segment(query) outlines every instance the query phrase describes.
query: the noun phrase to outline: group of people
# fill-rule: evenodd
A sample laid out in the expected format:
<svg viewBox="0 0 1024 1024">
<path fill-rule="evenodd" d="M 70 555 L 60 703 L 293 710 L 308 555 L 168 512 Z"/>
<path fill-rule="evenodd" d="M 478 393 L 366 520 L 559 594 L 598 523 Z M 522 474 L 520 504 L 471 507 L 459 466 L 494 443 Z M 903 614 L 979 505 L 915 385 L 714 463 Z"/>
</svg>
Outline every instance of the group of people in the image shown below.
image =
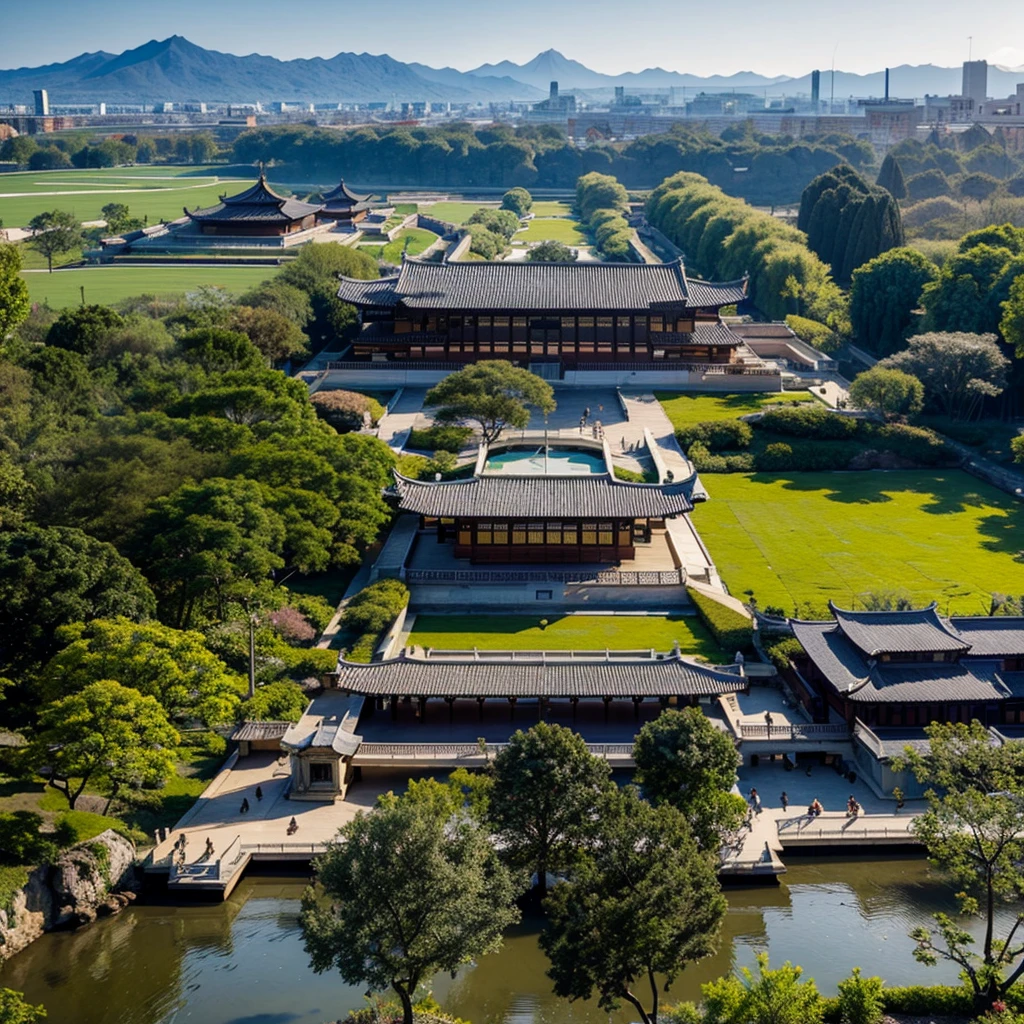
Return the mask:
<svg viewBox="0 0 1024 1024">
<path fill-rule="evenodd" d="M 247 797 L 244 797 L 240 809 L 240 814 L 247 814 L 251 808 Z M 257 785 L 255 792 L 255 796 L 258 802 L 261 802 L 263 798 L 263 794 L 261 786 Z"/>
<path fill-rule="evenodd" d="M 859 803 L 852 794 L 848 797 L 847 806 L 847 817 L 856 817 L 860 814 L 862 809 Z"/>
</svg>

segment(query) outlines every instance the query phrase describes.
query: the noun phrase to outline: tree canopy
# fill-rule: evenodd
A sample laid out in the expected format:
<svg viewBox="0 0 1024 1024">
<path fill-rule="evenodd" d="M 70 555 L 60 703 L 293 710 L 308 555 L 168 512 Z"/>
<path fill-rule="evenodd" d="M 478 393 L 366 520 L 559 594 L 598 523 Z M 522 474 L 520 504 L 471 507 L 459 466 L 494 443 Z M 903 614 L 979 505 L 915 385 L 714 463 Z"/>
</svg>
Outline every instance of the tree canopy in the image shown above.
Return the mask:
<svg viewBox="0 0 1024 1024">
<path fill-rule="evenodd" d="M 438 971 L 454 972 L 466 963 L 500 947 L 504 930 L 520 918 L 513 901 L 522 889 L 522 881 L 500 862 L 490 838 L 467 817 L 453 817 L 450 799 L 430 800 L 411 796 L 385 798 L 374 813 L 360 813 L 340 830 L 338 840 L 315 860 L 317 890 L 306 890 L 301 920 L 305 946 L 315 972 L 320 973 L 336 968 L 348 984 L 366 985 L 373 990 L 394 989 L 402 1003 L 404 1024 L 413 1024 L 412 1002 L 418 987 Z"/>
<path fill-rule="evenodd" d="M 897 201 L 905 198 L 907 194 L 903 173 L 899 163 L 895 156 L 890 151 L 883 159 L 876 183 L 879 187 L 886 189 Z"/>
<path fill-rule="evenodd" d="M 79 222 L 71 212 L 55 210 L 38 214 L 29 223 L 29 228 L 34 232 L 30 243 L 32 247 L 47 259 L 48 270 L 52 273 L 54 258 L 79 248 L 84 241 Z"/>
<path fill-rule="evenodd" d="M 14 245 L 0 244 L 0 343 L 27 318 L 30 308 L 29 295 L 27 285 L 21 275 L 22 262 L 20 254 Z"/>
<path fill-rule="evenodd" d="M 553 240 L 548 240 L 531 247 L 526 257 L 529 262 L 554 262 L 558 263 L 575 262 L 578 258 L 578 251 L 560 242 Z"/>
<path fill-rule="evenodd" d="M 512 212 L 522 218 L 531 208 L 533 204 L 532 196 L 527 189 L 517 186 L 507 191 L 502 197 L 501 208 Z"/>
<path fill-rule="evenodd" d="M 850 398 L 855 407 L 875 412 L 885 419 L 913 415 L 923 408 L 924 387 L 920 380 L 902 371 L 881 366 L 876 366 L 856 376 L 850 388 Z"/>
<path fill-rule="evenodd" d="M 490 443 L 497 439 L 505 427 L 524 428 L 530 421 L 530 406 L 547 415 L 556 408 L 553 390 L 548 382 L 535 375 L 504 360 L 483 360 L 447 376 L 427 393 L 425 404 L 438 408 L 435 417 L 440 423 L 476 423 L 480 429 L 485 443 Z"/>
</svg>

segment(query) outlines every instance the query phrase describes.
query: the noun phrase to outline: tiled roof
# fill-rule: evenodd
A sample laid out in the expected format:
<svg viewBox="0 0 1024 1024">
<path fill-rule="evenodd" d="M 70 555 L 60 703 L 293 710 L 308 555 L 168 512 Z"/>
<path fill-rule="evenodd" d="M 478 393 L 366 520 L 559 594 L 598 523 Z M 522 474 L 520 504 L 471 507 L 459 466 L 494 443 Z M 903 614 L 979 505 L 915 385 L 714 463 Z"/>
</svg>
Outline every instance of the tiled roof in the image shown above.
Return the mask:
<svg viewBox="0 0 1024 1024">
<path fill-rule="evenodd" d="M 973 656 L 992 657 L 1024 657 L 1024 617 L 985 616 L 969 617 L 953 616 L 948 620 L 956 632 L 970 647 L 969 655 Z"/>
<path fill-rule="evenodd" d="M 364 695 L 495 697 L 560 697 L 707 696 L 744 691 L 748 682 L 741 675 L 709 668 L 668 654 L 663 660 L 609 661 L 515 661 L 482 656 L 479 661 L 428 659 L 405 657 L 369 664 L 339 663 L 339 686 Z"/>
<path fill-rule="evenodd" d="M 927 754 L 930 750 L 930 740 L 923 728 L 905 727 L 867 727 L 859 723 L 855 729 L 855 734 L 859 740 L 862 736 L 872 749 L 877 750 L 877 756 L 882 759 L 904 756 L 907 746 L 921 754 Z M 877 740 L 877 744 L 870 744 L 871 737 Z"/>
<path fill-rule="evenodd" d="M 840 629 L 853 644 L 870 658 L 885 654 L 950 652 L 956 651 L 965 652 L 970 646 L 950 629 L 938 615 L 934 603 L 926 608 L 903 611 L 849 611 L 840 609 L 830 602 L 830 608 Z"/>
<path fill-rule="evenodd" d="M 710 323 L 702 322 L 695 324 L 694 332 L 674 332 L 650 333 L 647 338 L 652 346 L 657 347 L 661 344 L 676 345 L 693 345 L 715 347 L 736 347 L 742 344 L 742 340 L 733 333 L 727 325 L 719 322 Z"/>
<path fill-rule="evenodd" d="M 661 484 L 637 484 L 618 481 L 606 474 L 592 474 L 567 477 L 545 476 L 487 476 L 444 482 L 415 481 L 395 473 L 396 487 L 402 510 L 429 516 L 480 518 L 542 518 L 549 517 L 658 519 L 693 510 L 688 495 L 689 483 Z"/>
<path fill-rule="evenodd" d="M 443 309 L 473 311 L 514 310 L 557 313 L 584 310 L 619 312 L 698 308 L 713 308 L 742 300 L 745 286 L 743 282 L 722 285 L 688 281 L 681 261 L 663 264 L 607 263 L 596 262 L 534 263 L 527 261 L 466 262 L 454 261 L 435 263 L 406 258 L 394 284 L 394 303 L 409 309 Z M 338 297 L 358 305 L 366 304 L 365 283 L 342 277 Z"/>
<path fill-rule="evenodd" d="M 814 622 L 791 620 L 790 624 L 795 636 L 819 670 L 841 694 L 862 684 L 868 675 L 868 671 L 863 654 L 838 631 L 833 622 Z"/>
<path fill-rule="evenodd" d="M 293 723 L 282 721 L 245 721 L 238 726 L 231 735 L 230 740 L 235 741 L 256 741 L 282 738 L 287 731 L 292 727 Z"/>
<path fill-rule="evenodd" d="M 399 275 L 390 275 L 376 280 L 360 280 L 342 277 L 338 293 L 338 299 L 364 307 L 391 308 L 397 304 L 397 295 L 395 288 Z"/>
<path fill-rule="evenodd" d="M 193 220 L 262 222 L 273 223 L 297 221 L 320 210 L 320 206 L 280 196 L 267 185 L 262 175 L 257 183 L 248 189 L 234 196 L 226 196 L 215 206 L 190 212 L 186 209 L 185 214 Z"/>
<path fill-rule="evenodd" d="M 354 192 L 345 184 L 344 179 L 341 179 L 338 185 L 329 191 L 323 194 L 323 199 L 325 203 L 332 203 L 339 206 L 344 205 L 345 202 L 353 204 L 362 204 L 371 199 L 373 193 L 362 194 Z"/>
</svg>

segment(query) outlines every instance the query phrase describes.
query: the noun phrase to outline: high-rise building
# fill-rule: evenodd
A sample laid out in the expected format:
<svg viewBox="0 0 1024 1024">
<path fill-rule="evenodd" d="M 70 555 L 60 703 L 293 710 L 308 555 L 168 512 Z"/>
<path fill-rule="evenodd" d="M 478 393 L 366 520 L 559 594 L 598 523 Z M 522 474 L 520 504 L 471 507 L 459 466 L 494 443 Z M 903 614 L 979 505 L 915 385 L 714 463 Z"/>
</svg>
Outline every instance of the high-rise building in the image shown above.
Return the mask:
<svg viewBox="0 0 1024 1024">
<path fill-rule="evenodd" d="M 987 97 L 987 60 L 982 60 L 964 62 L 963 66 L 962 89 L 961 96 L 974 100 L 974 109 L 977 110 Z"/>
<path fill-rule="evenodd" d="M 35 114 L 38 116 L 49 116 L 50 111 L 49 106 L 48 93 L 46 89 L 40 89 L 33 91 L 35 108 Z"/>
<path fill-rule="evenodd" d="M 820 70 L 813 70 L 811 74 L 811 100 L 813 104 L 817 105 L 820 99 Z"/>
</svg>

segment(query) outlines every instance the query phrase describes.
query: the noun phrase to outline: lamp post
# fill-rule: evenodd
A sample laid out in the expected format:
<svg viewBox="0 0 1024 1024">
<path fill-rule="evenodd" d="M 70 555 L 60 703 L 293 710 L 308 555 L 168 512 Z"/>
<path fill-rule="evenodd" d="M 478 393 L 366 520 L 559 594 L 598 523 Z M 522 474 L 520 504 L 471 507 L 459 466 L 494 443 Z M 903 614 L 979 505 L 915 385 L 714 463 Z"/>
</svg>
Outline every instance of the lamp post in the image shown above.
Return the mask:
<svg viewBox="0 0 1024 1024">
<path fill-rule="evenodd" d="M 249 643 L 249 655 L 248 676 L 249 680 L 248 695 L 251 699 L 255 694 L 255 638 L 256 614 L 250 610 L 250 601 L 247 597 L 243 602 L 247 615 L 248 621 Z"/>
</svg>

